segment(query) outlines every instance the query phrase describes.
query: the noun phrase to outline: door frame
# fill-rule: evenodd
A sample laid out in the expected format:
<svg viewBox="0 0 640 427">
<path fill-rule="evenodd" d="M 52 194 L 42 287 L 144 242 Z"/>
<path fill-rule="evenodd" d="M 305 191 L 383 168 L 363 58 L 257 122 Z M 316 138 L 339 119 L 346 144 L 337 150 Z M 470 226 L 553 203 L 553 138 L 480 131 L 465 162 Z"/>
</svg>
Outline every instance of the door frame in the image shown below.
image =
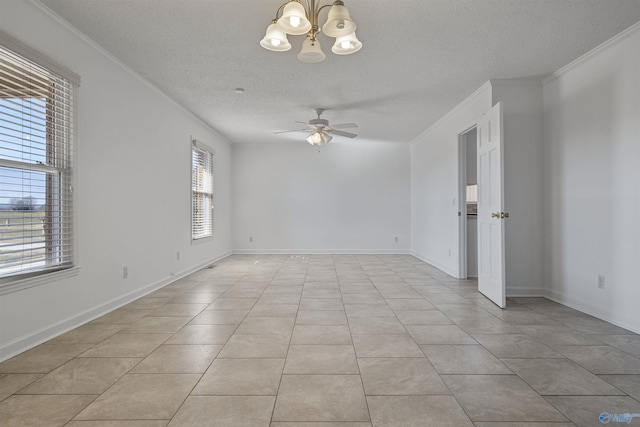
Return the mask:
<svg viewBox="0 0 640 427">
<path fill-rule="evenodd" d="M 458 247 L 458 279 L 468 279 L 468 273 L 467 266 L 468 262 L 467 255 L 467 228 L 466 205 L 466 199 L 467 165 L 466 156 L 468 140 L 466 134 L 477 127 L 477 121 L 472 124 L 464 128 L 464 130 L 458 132 L 458 223 L 458 234 L 459 238 Z"/>
</svg>

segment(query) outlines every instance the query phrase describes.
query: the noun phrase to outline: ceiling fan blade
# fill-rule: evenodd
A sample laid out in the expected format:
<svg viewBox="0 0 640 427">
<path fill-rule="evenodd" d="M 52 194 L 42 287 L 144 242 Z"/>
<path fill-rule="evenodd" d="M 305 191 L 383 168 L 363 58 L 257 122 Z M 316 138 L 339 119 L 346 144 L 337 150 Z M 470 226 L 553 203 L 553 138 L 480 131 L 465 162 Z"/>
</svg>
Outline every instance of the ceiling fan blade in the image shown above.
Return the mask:
<svg viewBox="0 0 640 427">
<path fill-rule="evenodd" d="M 331 125 L 331 128 L 336 129 L 341 129 L 356 128 L 360 127 L 355 123 L 341 123 L 343 124 L 339 124 Z"/>
<path fill-rule="evenodd" d="M 294 129 L 296 130 L 278 131 L 273 133 L 276 134 L 287 133 L 292 132 L 311 132 L 314 130 L 310 129 Z"/>
<path fill-rule="evenodd" d="M 353 138 L 357 136 L 357 134 L 342 131 L 333 129 L 329 130 L 329 129 L 324 130 L 328 133 L 329 133 L 346 137 L 351 138 Z"/>
<path fill-rule="evenodd" d="M 309 122 L 299 121 L 294 121 L 295 123 L 299 123 L 307 125 L 308 123 Z"/>
</svg>

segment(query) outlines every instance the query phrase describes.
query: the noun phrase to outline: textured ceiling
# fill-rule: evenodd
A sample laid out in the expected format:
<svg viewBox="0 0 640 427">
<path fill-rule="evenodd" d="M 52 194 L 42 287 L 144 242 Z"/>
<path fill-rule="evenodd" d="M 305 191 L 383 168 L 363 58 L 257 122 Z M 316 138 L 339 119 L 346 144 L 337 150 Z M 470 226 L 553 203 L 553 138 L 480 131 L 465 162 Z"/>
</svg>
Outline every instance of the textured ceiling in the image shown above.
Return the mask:
<svg viewBox="0 0 640 427">
<path fill-rule="evenodd" d="M 282 0 L 39 0 L 45 5 L 95 41 L 233 142 L 276 142 L 304 138 L 301 134 L 272 134 L 276 131 L 298 128 L 294 122 L 312 119 L 314 106 L 328 108 L 323 117 L 334 123 L 355 122 L 360 125 L 358 140 L 411 141 L 488 79 L 540 78 L 560 68 L 640 20 L 640 0 L 344 0 L 358 26 L 357 33 L 364 46 L 359 53 L 339 57 L 330 52 L 332 39 L 320 34 L 320 41 L 328 59 L 318 64 L 304 64 L 295 59 L 304 36 L 288 36 L 293 48 L 287 53 L 269 52 L 260 47 L 259 42 Z M 244 94 L 235 94 L 236 87 L 246 88 Z"/>
</svg>

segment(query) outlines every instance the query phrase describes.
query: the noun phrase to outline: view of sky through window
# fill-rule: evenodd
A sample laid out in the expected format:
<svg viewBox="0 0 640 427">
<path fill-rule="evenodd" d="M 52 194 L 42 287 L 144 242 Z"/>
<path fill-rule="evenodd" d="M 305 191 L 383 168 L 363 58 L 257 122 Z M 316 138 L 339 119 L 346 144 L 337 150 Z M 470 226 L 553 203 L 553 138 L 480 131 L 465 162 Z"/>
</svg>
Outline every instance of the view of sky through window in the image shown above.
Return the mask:
<svg viewBox="0 0 640 427">
<path fill-rule="evenodd" d="M 0 98 L 0 158 L 24 163 L 37 164 L 46 164 L 46 100 L 39 98 Z M 39 209 L 44 203 L 46 190 L 45 173 L 10 167 L 0 167 L 0 174 L 3 185 L 0 189 L 0 210 L 11 209 L 15 210 L 26 209 L 25 204 L 31 202 L 31 210 Z"/>
</svg>

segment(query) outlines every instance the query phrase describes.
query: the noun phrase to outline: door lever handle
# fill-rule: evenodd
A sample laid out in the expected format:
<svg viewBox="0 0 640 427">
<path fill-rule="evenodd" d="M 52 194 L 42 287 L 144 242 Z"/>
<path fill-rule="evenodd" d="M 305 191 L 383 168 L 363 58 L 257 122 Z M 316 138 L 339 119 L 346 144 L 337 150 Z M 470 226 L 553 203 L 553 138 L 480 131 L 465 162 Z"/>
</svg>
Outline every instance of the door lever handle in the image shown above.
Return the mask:
<svg viewBox="0 0 640 427">
<path fill-rule="evenodd" d="M 503 212 L 501 215 L 502 218 L 509 218 L 509 213 L 507 212 Z"/>
<path fill-rule="evenodd" d="M 491 217 L 494 218 L 500 218 L 500 212 L 494 212 L 496 213 L 491 213 Z"/>
</svg>

